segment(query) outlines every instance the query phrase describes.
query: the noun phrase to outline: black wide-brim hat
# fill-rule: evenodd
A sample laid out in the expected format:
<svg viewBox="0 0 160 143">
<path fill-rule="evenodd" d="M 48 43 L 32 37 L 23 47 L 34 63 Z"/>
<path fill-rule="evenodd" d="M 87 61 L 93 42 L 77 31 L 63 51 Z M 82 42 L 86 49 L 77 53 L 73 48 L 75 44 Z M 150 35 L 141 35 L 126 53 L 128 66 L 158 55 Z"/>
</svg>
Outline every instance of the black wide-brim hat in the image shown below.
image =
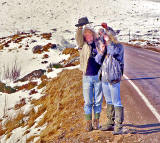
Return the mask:
<svg viewBox="0 0 160 143">
<path fill-rule="evenodd" d="M 78 24 L 74 25 L 77 27 L 82 26 L 84 25 L 93 23 L 94 22 L 89 22 L 88 18 L 87 17 L 83 17 L 78 20 Z"/>
</svg>

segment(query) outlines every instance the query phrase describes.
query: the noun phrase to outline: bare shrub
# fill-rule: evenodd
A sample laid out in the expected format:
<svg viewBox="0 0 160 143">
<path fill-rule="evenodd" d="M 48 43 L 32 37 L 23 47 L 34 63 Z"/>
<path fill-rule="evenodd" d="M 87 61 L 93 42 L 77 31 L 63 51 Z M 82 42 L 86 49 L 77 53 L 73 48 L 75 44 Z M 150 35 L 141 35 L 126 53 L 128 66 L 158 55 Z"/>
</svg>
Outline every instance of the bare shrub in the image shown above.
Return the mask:
<svg viewBox="0 0 160 143">
<path fill-rule="evenodd" d="M 8 66 L 5 66 L 4 64 L 3 69 L 3 79 L 5 79 L 3 80 L 10 79 L 10 81 L 14 81 L 18 79 L 20 76 L 21 71 L 21 67 L 17 65 L 17 61 L 15 59 L 14 63 L 10 69 L 8 64 Z"/>
</svg>

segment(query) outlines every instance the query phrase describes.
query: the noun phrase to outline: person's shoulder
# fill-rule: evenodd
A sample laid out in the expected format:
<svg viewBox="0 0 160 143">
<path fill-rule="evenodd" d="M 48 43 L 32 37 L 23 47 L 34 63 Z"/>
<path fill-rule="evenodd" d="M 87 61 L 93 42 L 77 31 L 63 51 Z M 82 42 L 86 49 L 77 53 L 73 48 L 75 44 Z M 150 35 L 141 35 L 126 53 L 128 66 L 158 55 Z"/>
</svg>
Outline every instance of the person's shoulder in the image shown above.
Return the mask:
<svg viewBox="0 0 160 143">
<path fill-rule="evenodd" d="M 123 48 L 123 45 L 120 43 L 116 43 L 118 44 L 114 44 L 119 48 Z"/>
</svg>

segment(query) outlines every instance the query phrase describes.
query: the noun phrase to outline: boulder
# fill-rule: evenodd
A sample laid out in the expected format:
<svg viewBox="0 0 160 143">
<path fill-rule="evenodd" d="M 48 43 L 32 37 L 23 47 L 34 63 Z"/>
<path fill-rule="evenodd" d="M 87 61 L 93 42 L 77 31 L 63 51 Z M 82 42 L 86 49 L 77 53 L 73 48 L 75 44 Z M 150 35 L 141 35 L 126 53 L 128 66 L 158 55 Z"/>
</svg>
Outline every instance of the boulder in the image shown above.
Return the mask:
<svg viewBox="0 0 160 143">
<path fill-rule="evenodd" d="M 41 53 L 43 49 L 44 48 L 40 45 L 36 45 L 38 46 L 34 46 L 32 50 L 33 53 Z"/>
<path fill-rule="evenodd" d="M 21 81 L 22 82 L 26 81 L 30 81 L 34 79 L 41 78 L 42 74 L 43 76 L 44 74 L 46 71 L 47 70 L 40 69 L 39 70 L 35 70 L 32 72 L 28 74 L 22 78 L 17 80 L 16 82 L 15 80 L 15 83 Z"/>
</svg>

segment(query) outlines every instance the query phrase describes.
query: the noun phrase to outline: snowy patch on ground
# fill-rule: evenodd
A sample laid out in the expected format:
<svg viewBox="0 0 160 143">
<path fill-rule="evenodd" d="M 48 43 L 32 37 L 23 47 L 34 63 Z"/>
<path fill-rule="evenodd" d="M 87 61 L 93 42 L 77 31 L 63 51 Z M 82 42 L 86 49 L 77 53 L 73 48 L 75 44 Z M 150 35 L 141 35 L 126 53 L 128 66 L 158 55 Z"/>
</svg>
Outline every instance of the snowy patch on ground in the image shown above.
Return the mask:
<svg viewBox="0 0 160 143">
<path fill-rule="evenodd" d="M 25 0 L 3 0 L 0 5 L 1 9 L 0 11 L 1 15 L 0 25 L 1 25 L 0 33 L 1 37 L 19 31 L 36 30 L 46 32 L 54 31 L 54 36 L 57 41 L 64 38 L 68 41 L 74 37 L 75 31 L 75 25 L 80 17 L 84 16 L 88 17 L 90 21 L 94 22 L 93 26 L 98 24 L 98 25 L 102 22 L 107 22 L 109 26 L 110 26 L 121 31 L 118 37 L 120 41 L 124 42 L 128 42 L 129 40 L 136 39 L 159 40 L 160 32 L 160 19 L 159 15 L 160 11 L 160 2 L 156 2 L 155 0 L 113 0 L 80 0 L 70 0 L 66 1 L 58 0 L 34 0 L 34 2 L 30 0 L 26 2 Z M 71 40 L 72 44 L 76 41 Z M 128 36 L 130 32 L 130 37 Z"/>
<path fill-rule="evenodd" d="M 28 138 L 32 136 L 37 136 L 35 135 L 39 136 L 41 131 L 46 128 L 46 124 L 44 124 L 44 125 L 40 127 L 36 127 L 38 122 L 42 119 L 46 112 L 45 112 L 35 120 L 35 124 L 29 129 L 30 132 L 28 134 L 24 135 L 24 134 L 27 129 L 27 127 L 23 127 L 25 128 L 21 127 L 17 128 L 12 131 L 12 134 L 9 139 L 6 140 L 6 135 L 3 135 L 1 138 L 1 142 L 4 143 L 2 142 L 9 143 L 14 142 L 21 143 L 21 142 L 25 143 Z M 40 137 L 36 137 L 34 140 L 35 143 L 39 138 Z"/>
<path fill-rule="evenodd" d="M 23 39 L 20 43 L 13 43 L 13 42 L 9 44 L 9 47 L 4 47 L 4 48 L 0 53 L 0 77 L 2 81 L 3 79 L 4 70 L 4 66 L 6 67 L 10 67 L 10 69 L 15 62 L 16 60 L 18 67 L 22 68 L 21 69 L 21 77 L 22 77 L 31 72 L 34 70 L 41 69 L 46 69 L 47 65 L 48 67 L 50 63 L 57 63 L 69 57 L 69 55 L 62 55 L 60 50 L 49 49 L 49 52 L 45 52 L 41 54 L 33 54 L 32 49 L 33 47 L 37 45 L 41 45 L 43 46 L 49 43 L 55 44 L 54 36 L 51 40 L 46 40 L 41 38 L 41 37 L 34 36 L 32 37 L 27 38 Z M 44 54 L 48 54 L 49 58 L 45 59 L 42 59 Z M 42 64 L 43 61 L 48 61 L 48 63 L 46 64 Z M 26 49 L 25 51 L 26 46 L 27 45 L 29 46 L 27 51 Z M 34 39 L 36 42 L 31 43 Z M 17 48 L 20 46 L 22 46 L 21 48 Z M 9 49 L 12 49 L 12 51 L 9 51 Z M 5 81 L 6 83 L 6 78 Z"/>
<path fill-rule="evenodd" d="M 90 21 L 94 22 L 91 26 L 99 25 L 102 22 L 107 22 L 109 26 L 116 30 L 120 30 L 120 34 L 118 35 L 118 39 L 123 42 L 127 42 L 130 40 L 145 40 L 145 42 L 139 41 L 132 41 L 131 43 L 146 45 L 146 41 L 158 42 L 160 35 L 160 16 L 159 18 L 160 10 L 160 3 L 151 1 L 143 0 L 87 0 L 73 0 L 64 1 L 60 0 L 38 0 L 30 1 L 22 0 L 2 0 L 0 3 L 0 12 L 1 16 L 0 25 L 1 26 L 0 33 L 0 37 L 11 35 L 18 32 L 34 30 L 40 32 L 36 32 L 39 36 L 32 34 L 32 37 L 25 38 L 19 43 L 10 42 L 9 47 L 4 47 L 4 49 L 0 51 L 0 80 L 10 86 L 20 86 L 28 83 L 30 81 L 14 83 L 12 81 L 3 79 L 4 66 L 7 66 L 11 68 L 15 60 L 16 60 L 18 66 L 21 67 L 21 74 L 20 78 L 37 69 L 46 69 L 50 63 L 58 63 L 68 58 L 71 55 L 62 55 L 61 49 L 68 47 L 75 47 L 75 25 L 80 17 L 87 16 Z M 21 110 L 24 114 L 30 111 L 31 107 L 38 111 L 38 106 L 33 107 L 30 103 L 31 99 L 38 99 L 43 96 L 42 92 L 46 88 L 42 88 L 35 94 L 29 95 L 30 91 L 22 90 L 12 94 L 0 93 L 0 118 L 3 118 L 2 125 L 6 122 L 7 118 L 3 119 L 4 115 L 12 118 L 18 114 Z M 39 134 L 45 127 L 35 128 L 36 124 L 30 128 L 31 132 L 26 136 L 22 136 L 26 130 L 26 127 L 23 128 L 19 127 L 12 131 L 12 135 L 7 141 L 8 143 L 13 142 L 25 142 L 28 137 Z M 33 54 L 32 48 L 37 45 L 41 45 L 43 46 L 49 43 L 56 44 L 59 49 L 49 49 L 49 52 L 45 52 L 41 54 Z M 79 68 L 79 65 L 74 67 L 71 67 L 55 69 L 52 72 L 46 73 L 48 78 L 53 78 L 64 69 L 68 69 Z M 26 104 L 19 110 L 14 110 L 14 106 L 23 98 L 26 98 Z M 39 35 L 45 32 L 49 32 L 53 35 L 50 40 L 46 40 Z M 0 43 L 11 40 L 9 37 L 4 39 L 0 39 Z M 2 143 L 6 142 L 5 140 L 6 136 L 5 135 L 0 138 Z M 45 59 L 42 59 L 44 54 L 48 54 L 49 58 Z M 36 120 L 36 123 L 43 117 L 44 113 Z M 40 83 L 41 81 L 37 78 L 36 82 Z M 43 61 L 49 61 L 45 64 L 42 64 Z M 98 30 L 99 26 L 94 29 Z M 35 138 L 34 142 L 39 139 Z M 37 87 L 33 88 L 37 90 Z M 21 48 L 17 47 L 21 46 Z"/>
</svg>

